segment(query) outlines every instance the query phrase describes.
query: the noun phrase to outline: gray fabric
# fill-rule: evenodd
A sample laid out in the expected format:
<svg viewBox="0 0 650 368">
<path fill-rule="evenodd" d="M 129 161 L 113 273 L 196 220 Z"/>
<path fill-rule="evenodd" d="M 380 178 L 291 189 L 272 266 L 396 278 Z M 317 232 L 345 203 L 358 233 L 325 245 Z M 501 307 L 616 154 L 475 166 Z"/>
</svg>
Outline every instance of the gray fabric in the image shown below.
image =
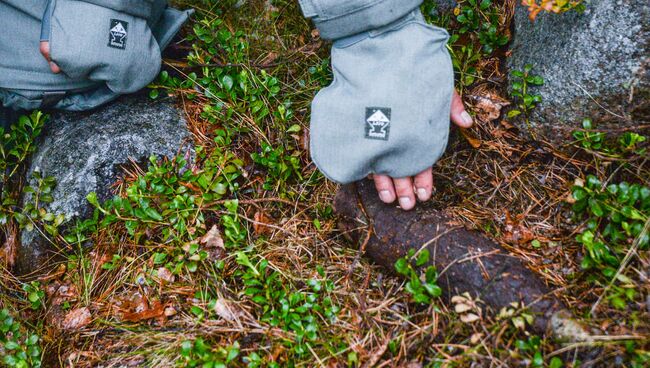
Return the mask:
<svg viewBox="0 0 650 368">
<path fill-rule="evenodd" d="M 152 4 L 154 0 L 74 0 L 92 4 L 113 10 L 117 12 L 131 15 L 137 17 L 147 19 L 152 15 Z"/>
<path fill-rule="evenodd" d="M 426 24 L 420 12 L 417 10 L 391 24 L 360 34 L 337 40 L 332 46 L 332 65 L 334 77 L 332 84 L 319 92 L 312 103 L 310 143 L 312 159 L 319 169 L 331 180 L 341 183 L 348 183 L 362 179 L 371 173 L 384 174 L 397 178 L 415 175 L 432 166 L 443 154 L 448 140 L 449 120 L 453 90 L 453 70 L 450 56 L 446 47 L 449 35 L 445 30 Z"/>
<path fill-rule="evenodd" d="M 161 51 L 188 18 L 192 11 L 178 11 L 167 7 L 167 0 L 144 0 L 149 6 L 148 11 L 135 12 L 147 17 L 139 17 L 111 9 L 123 2 L 115 0 L 51 0 L 53 8 L 49 22 L 40 22 L 50 0 L 0 0 L 0 16 L 6 28 L 13 32 L 0 32 L 0 100 L 6 106 L 27 109 L 43 108 L 43 95 L 52 92 L 65 92 L 65 97 L 53 101 L 53 108 L 77 111 L 91 109 L 114 99 L 121 94 L 134 92 L 144 87 L 154 79 L 159 71 L 161 62 Z M 51 58 L 62 68 L 62 73 L 53 75 L 47 62 L 38 51 L 41 34 L 46 35 L 50 42 Z M 43 26 L 49 24 L 50 30 L 42 30 Z M 107 7 L 96 5 L 104 3 Z"/>
<path fill-rule="evenodd" d="M 320 36 L 324 39 L 333 40 L 349 36 L 381 27 L 391 23 L 403 17 L 420 6 L 423 0 L 300 0 L 300 4 L 305 17 L 311 18 L 320 32 Z"/>
<path fill-rule="evenodd" d="M 70 0 L 55 0 L 52 16 L 50 40 L 50 54 L 52 59 L 69 78 L 105 82 L 109 89 L 116 93 L 132 93 L 144 87 L 156 77 L 161 65 L 161 51 L 145 19 L 137 17 L 85 2 Z"/>
</svg>

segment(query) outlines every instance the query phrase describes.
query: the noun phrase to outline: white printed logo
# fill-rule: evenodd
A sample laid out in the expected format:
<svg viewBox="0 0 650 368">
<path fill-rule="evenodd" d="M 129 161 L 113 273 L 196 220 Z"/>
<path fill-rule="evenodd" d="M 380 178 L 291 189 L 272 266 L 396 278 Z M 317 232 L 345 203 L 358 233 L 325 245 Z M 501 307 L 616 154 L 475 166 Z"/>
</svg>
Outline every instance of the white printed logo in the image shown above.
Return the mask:
<svg viewBox="0 0 650 368">
<path fill-rule="evenodd" d="M 111 24 L 109 34 L 109 41 L 108 46 L 114 48 L 121 49 L 125 49 L 127 40 L 128 32 L 128 22 L 123 21 L 114 19 L 111 19 Z"/>
<path fill-rule="evenodd" d="M 391 109 L 389 108 L 371 107 L 366 109 L 366 121 L 365 136 L 367 139 L 384 140 L 388 140 L 390 131 L 391 115 Z"/>
</svg>

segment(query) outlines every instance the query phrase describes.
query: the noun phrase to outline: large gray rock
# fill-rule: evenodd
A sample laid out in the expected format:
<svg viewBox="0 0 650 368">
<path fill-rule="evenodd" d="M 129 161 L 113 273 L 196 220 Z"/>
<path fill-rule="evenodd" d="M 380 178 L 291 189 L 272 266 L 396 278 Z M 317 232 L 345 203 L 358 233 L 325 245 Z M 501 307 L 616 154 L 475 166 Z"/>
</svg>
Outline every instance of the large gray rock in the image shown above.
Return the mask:
<svg viewBox="0 0 650 368">
<path fill-rule="evenodd" d="M 534 112 L 531 123 L 537 128 L 548 133 L 550 137 L 564 136 L 571 128 L 578 127 L 584 116 L 619 123 L 638 124 L 639 120 L 648 120 L 648 111 L 650 52 L 650 2 L 646 0 L 587 0 L 585 13 L 579 14 L 573 11 L 561 15 L 541 13 L 533 24 L 530 20 L 525 7 L 518 5 L 515 17 L 515 32 L 509 64 L 510 69 L 522 70 L 525 64 L 534 64 L 534 74 L 540 74 L 545 80 L 545 86 L 536 89 L 544 99 Z"/>
<path fill-rule="evenodd" d="M 189 140 L 189 133 L 181 113 L 169 102 L 153 102 L 142 96 L 127 96 L 110 105 L 91 113 L 56 113 L 50 120 L 37 144 L 38 148 L 33 157 L 27 177 L 35 171 L 40 171 L 42 175 L 55 177 L 57 184 L 52 193 L 54 201 L 45 207 L 53 214 L 64 214 L 68 220 L 87 217 L 93 210 L 85 198 L 91 192 L 96 192 L 100 202 L 111 197 L 111 187 L 121 174 L 121 167 L 131 161 L 144 162 L 152 155 L 174 157 Z M 22 245 L 18 251 L 16 266 L 19 273 L 23 274 L 37 270 L 51 257 L 51 244 L 36 231 L 22 231 Z"/>
</svg>

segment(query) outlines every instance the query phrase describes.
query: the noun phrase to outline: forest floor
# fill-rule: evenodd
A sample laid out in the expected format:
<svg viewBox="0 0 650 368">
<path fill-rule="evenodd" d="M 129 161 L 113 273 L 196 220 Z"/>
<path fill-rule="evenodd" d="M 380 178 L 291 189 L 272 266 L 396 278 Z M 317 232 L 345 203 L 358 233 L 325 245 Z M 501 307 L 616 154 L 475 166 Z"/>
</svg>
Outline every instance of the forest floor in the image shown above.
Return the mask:
<svg viewBox="0 0 650 368">
<path fill-rule="evenodd" d="M 402 278 L 359 257 L 358 244 L 350 244 L 339 230 L 332 204 L 338 186 L 326 180 L 310 161 L 308 149 L 309 104 L 317 91 L 330 83 L 329 46 L 302 16 L 295 0 L 254 1 L 179 0 L 177 7 L 194 7 L 198 13 L 165 55 L 164 70 L 148 91 L 152 99 L 174 98 L 186 115 L 195 148 L 196 162 L 188 163 L 184 152 L 174 160 L 154 160 L 149 167 L 132 164 L 115 187 L 116 199 L 96 205 L 96 217 L 80 223 L 57 238 L 66 260 L 48 275 L 29 283 L 0 268 L 0 349 L 6 366 L 131 367 L 203 366 L 448 367 L 575 367 L 583 365 L 645 367 L 650 365 L 650 261 L 648 238 L 650 200 L 647 128 L 598 131 L 597 122 L 578 122 L 566 142 L 547 142 L 530 134 L 523 123 L 530 107 L 523 102 L 534 97 L 534 68 L 514 76 L 502 66 L 515 2 L 460 1 L 455 14 L 437 14 L 429 1 L 423 7 L 428 20 L 449 29 L 459 92 L 477 124 L 469 130 L 453 129 L 446 155 L 434 166 L 435 192 L 432 203 L 469 227 L 487 234 L 534 271 L 596 335 L 590 341 L 566 344 L 529 332 L 530 317 L 515 304 L 510 310 L 490 311 L 477 300 L 468 302 L 477 318 L 466 318 L 466 312 L 436 300 L 429 304 L 415 303 Z M 531 87 L 522 95 L 509 95 L 509 87 L 519 77 Z M 472 27 L 472 8 L 481 15 Z"/>
</svg>

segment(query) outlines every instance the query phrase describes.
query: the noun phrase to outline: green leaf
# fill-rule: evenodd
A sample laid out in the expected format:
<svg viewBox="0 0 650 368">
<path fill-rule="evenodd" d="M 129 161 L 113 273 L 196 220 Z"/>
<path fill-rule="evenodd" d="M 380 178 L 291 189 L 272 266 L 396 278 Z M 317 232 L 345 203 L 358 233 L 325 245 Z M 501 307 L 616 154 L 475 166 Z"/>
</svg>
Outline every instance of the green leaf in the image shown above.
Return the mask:
<svg viewBox="0 0 650 368">
<path fill-rule="evenodd" d="M 289 133 L 295 133 L 301 131 L 302 128 L 301 127 L 299 124 L 294 124 L 286 131 Z"/>
<path fill-rule="evenodd" d="M 599 201 L 594 198 L 590 198 L 592 199 L 589 199 L 589 204 L 592 214 L 598 217 L 602 217 L 604 215 L 604 211 L 599 202 Z"/>
<path fill-rule="evenodd" d="M 408 263 L 406 259 L 405 258 L 401 258 L 396 261 L 395 266 L 396 271 L 400 274 L 404 275 L 408 275 L 409 271 Z"/>
<path fill-rule="evenodd" d="M 90 192 L 86 197 L 87 201 L 92 205 L 95 207 L 99 207 L 98 199 L 97 198 L 97 194 L 94 192 Z"/>
<path fill-rule="evenodd" d="M 549 368 L 562 368 L 564 364 L 563 363 L 561 359 L 557 357 L 553 357 L 550 362 L 549 364 Z"/>
<path fill-rule="evenodd" d="M 163 217 L 153 208 L 149 207 L 145 210 L 146 215 L 150 218 L 157 221 L 163 221 Z"/>
<path fill-rule="evenodd" d="M 521 112 L 520 110 L 512 110 L 508 112 L 507 117 L 509 118 L 513 118 L 518 116 L 522 113 Z"/>
<path fill-rule="evenodd" d="M 222 79 L 222 83 L 225 89 L 228 91 L 232 90 L 232 89 L 234 82 L 233 78 L 228 75 L 224 75 Z"/>
<path fill-rule="evenodd" d="M 427 263 L 429 260 L 430 254 L 428 250 L 426 249 L 425 249 L 421 251 L 416 261 L 416 266 L 420 267 Z"/>
</svg>

